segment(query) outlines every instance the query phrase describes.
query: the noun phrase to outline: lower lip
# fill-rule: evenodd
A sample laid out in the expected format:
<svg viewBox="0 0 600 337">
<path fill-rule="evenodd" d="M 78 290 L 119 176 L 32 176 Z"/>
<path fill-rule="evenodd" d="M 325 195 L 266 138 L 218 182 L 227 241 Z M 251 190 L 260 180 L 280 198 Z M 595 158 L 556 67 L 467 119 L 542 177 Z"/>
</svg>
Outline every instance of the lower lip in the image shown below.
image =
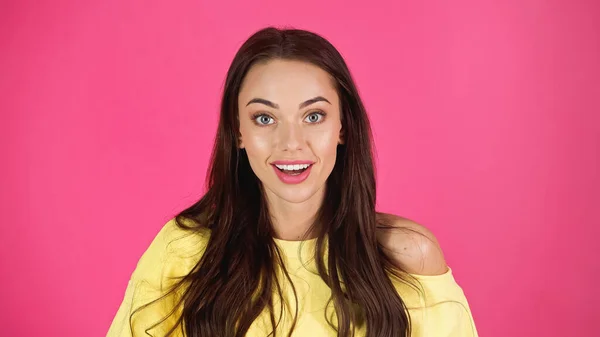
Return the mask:
<svg viewBox="0 0 600 337">
<path fill-rule="evenodd" d="M 280 180 L 284 183 L 289 184 L 298 184 L 302 182 L 307 179 L 309 175 L 313 165 L 311 165 L 305 170 L 301 173 L 297 175 L 289 175 L 285 173 L 280 170 L 274 165 L 272 165 L 272 166 Z"/>
</svg>

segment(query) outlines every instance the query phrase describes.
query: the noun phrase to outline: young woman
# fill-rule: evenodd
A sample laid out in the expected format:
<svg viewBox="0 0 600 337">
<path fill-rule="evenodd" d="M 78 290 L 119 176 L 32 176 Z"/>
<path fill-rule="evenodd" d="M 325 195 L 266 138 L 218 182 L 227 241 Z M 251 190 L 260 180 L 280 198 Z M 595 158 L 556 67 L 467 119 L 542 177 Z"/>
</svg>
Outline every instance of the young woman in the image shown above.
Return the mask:
<svg viewBox="0 0 600 337">
<path fill-rule="evenodd" d="M 308 31 L 267 28 L 252 35 L 238 51 L 228 71 L 205 195 L 196 203 L 176 216 L 165 225 L 139 261 L 126 290 L 125 296 L 107 336 L 185 336 L 189 337 L 340 336 L 396 337 L 401 336 L 477 336 L 467 300 L 454 279 L 435 238 L 427 229 L 408 219 L 375 211 L 375 181 L 369 120 L 345 62 L 336 49 L 322 37 Z"/>
</svg>

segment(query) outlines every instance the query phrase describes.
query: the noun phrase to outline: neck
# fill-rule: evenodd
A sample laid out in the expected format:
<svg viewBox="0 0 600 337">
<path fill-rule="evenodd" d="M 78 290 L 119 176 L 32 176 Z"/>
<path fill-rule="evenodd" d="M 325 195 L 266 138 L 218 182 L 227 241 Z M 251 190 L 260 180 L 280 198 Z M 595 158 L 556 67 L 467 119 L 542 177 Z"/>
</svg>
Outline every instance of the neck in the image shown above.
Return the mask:
<svg viewBox="0 0 600 337">
<path fill-rule="evenodd" d="M 323 202 L 324 196 L 325 188 L 321 188 L 315 194 L 305 201 L 299 202 L 290 202 L 277 196 L 271 191 L 267 189 L 265 192 L 272 223 L 276 238 L 284 240 L 294 241 L 312 238 L 313 230 L 312 226 L 316 218 L 317 213 Z"/>
</svg>

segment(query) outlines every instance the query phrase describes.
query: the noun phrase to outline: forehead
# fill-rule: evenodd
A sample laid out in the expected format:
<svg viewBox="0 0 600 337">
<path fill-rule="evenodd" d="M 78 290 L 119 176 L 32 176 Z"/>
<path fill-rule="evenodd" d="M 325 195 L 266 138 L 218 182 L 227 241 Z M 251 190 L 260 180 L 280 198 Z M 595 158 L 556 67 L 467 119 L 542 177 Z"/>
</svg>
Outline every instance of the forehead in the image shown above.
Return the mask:
<svg viewBox="0 0 600 337">
<path fill-rule="evenodd" d="M 307 62 L 292 60 L 282 60 L 276 59 L 263 63 L 259 63 L 252 66 L 243 81 L 239 96 L 240 104 L 244 104 L 245 101 L 258 97 L 272 101 L 276 103 L 285 104 L 286 101 L 295 104 L 317 96 L 322 96 L 328 98 L 333 104 L 333 100 L 337 101 L 337 92 L 334 85 L 334 81 L 328 73 L 319 67 Z"/>
</svg>

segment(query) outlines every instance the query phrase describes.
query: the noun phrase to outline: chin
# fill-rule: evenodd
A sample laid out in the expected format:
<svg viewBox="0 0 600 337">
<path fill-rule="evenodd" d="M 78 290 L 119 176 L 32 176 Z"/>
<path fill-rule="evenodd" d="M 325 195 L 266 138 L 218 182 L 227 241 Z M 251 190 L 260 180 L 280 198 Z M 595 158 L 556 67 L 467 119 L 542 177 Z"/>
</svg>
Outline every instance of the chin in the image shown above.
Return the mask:
<svg viewBox="0 0 600 337">
<path fill-rule="evenodd" d="M 318 189 L 311 187 L 307 186 L 303 186 L 291 187 L 287 186 L 279 187 L 272 190 L 278 197 L 290 203 L 300 203 L 304 202 L 308 200 L 315 195 Z"/>
</svg>

